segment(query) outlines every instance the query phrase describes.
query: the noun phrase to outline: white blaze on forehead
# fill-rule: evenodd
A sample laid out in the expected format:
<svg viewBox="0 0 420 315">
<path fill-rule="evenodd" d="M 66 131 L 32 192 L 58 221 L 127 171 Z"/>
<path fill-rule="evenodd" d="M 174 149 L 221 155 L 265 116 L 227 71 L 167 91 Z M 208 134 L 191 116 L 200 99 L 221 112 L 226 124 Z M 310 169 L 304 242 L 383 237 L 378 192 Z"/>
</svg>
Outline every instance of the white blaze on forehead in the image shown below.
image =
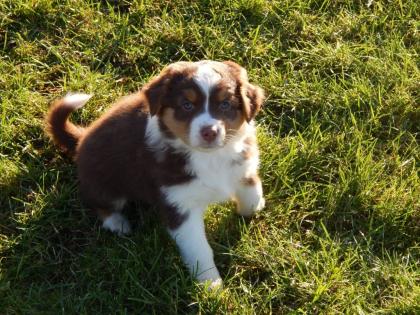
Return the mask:
<svg viewBox="0 0 420 315">
<path fill-rule="evenodd" d="M 211 66 L 216 62 L 208 61 L 196 62 L 197 70 L 193 77 L 194 80 L 200 88 L 204 95 L 204 112 L 199 115 L 192 120 L 190 128 L 190 134 L 189 138 L 191 146 L 195 147 L 199 147 L 203 145 L 203 141 L 200 132 L 203 127 L 210 126 L 216 128 L 218 132 L 218 134 L 213 144 L 217 147 L 221 147 L 225 136 L 225 132 L 222 122 L 212 117 L 209 112 L 209 102 L 210 92 L 214 87 L 222 78 L 220 74 Z"/>
<path fill-rule="evenodd" d="M 194 76 L 194 80 L 199 86 L 205 96 L 205 111 L 208 111 L 208 105 L 210 93 L 211 89 L 221 80 L 221 75 L 212 68 L 210 62 L 203 61 L 205 62 L 197 62 L 198 68 L 197 66 L 197 71 Z"/>
</svg>

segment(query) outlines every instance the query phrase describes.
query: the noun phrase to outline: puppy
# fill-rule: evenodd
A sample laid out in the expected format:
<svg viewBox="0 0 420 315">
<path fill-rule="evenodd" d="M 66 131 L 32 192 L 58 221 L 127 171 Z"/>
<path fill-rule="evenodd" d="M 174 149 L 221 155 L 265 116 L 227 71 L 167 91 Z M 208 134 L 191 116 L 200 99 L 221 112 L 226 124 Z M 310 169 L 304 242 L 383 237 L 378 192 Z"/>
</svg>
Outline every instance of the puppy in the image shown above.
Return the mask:
<svg viewBox="0 0 420 315">
<path fill-rule="evenodd" d="M 86 206 L 96 211 L 103 223 L 103 228 L 121 234 L 131 233 L 130 224 L 121 212 L 125 202 L 140 200 L 155 206 L 161 219 L 166 225 L 170 235 L 179 247 L 183 260 L 190 271 L 200 282 L 210 282 L 211 288 L 223 284 L 213 258 L 213 253 L 206 238 L 203 216 L 208 204 L 234 200 L 240 215 L 249 216 L 265 207 L 261 183 L 258 173 L 259 158 L 253 119 L 259 111 L 263 101 L 263 91 L 258 87 L 249 83 L 245 69 L 233 62 L 200 61 L 196 62 L 177 62 L 168 66 L 156 77 L 138 92 L 119 101 L 105 114 L 86 128 L 78 127 L 67 120 L 71 112 L 82 107 L 89 99 L 91 95 L 79 94 L 68 95 L 54 103 L 47 116 L 47 130 L 55 143 L 74 158 L 77 165 L 81 199 Z"/>
</svg>

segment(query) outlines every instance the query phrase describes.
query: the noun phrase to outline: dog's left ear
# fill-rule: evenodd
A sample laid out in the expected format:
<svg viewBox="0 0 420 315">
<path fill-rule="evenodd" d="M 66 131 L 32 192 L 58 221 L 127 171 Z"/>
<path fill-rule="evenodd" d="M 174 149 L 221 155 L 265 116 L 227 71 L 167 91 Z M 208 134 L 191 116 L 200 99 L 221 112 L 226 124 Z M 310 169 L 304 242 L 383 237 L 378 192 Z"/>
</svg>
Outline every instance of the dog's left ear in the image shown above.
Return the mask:
<svg viewBox="0 0 420 315">
<path fill-rule="evenodd" d="M 242 105 L 245 119 L 249 122 L 255 117 L 260 110 L 264 101 L 264 91 L 259 87 L 250 83 L 249 84 L 247 73 L 245 69 L 236 63 L 231 61 L 225 61 L 224 63 L 230 67 L 237 79 L 238 88 L 242 99 Z"/>
<path fill-rule="evenodd" d="M 246 93 L 246 97 L 248 100 L 248 105 L 246 101 L 244 101 L 244 107 L 245 115 L 247 122 L 250 122 L 257 114 L 261 109 L 264 99 L 264 94 L 263 90 L 259 87 L 248 83 L 246 89 L 245 87 Z"/>
</svg>

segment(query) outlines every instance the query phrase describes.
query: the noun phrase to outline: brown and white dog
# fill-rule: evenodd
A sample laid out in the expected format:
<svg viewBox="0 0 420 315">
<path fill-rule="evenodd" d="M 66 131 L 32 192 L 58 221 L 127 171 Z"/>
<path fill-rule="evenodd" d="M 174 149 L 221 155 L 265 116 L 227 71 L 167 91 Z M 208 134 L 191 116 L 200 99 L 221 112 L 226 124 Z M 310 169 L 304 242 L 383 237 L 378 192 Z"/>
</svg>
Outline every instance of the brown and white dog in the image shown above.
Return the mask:
<svg viewBox="0 0 420 315">
<path fill-rule="evenodd" d="M 203 216 L 208 204 L 231 200 L 235 200 L 239 215 L 249 216 L 265 207 L 261 183 L 258 174 L 259 158 L 253 119 L 260 109 L 263 101 L 263 93 L 260 88 L 249 83 L 245 69 L 233 62 L 200 61 L 196 62 L 179 62 L 169 65 L 156 77 L 138 92 L 119 101 L 106 113 L 87 128 L 77 127 L 67 120 L 71 112 L 83 106 L 91 96 L 84 94 L 68 95 L 53 104 L 47 117 L 47 129 L 55 143 L 75 158 L 77 165 L 81 198 L 86 205 L 96 211 L 103 222 L 103 227 L 119 234 L 125 234 L 131 231 L 130 224 L 120 212 L 127 201 L 145 201 L 157 207 L 160 217 L 167 226 L 170 235 L 178 245 L 184 261 L 192 274 L 201 282 L 209 282 L 212 287 L 220 285 L 222 281 L 213 259 L 213 253 L 206 238 Z"/>
</svg>

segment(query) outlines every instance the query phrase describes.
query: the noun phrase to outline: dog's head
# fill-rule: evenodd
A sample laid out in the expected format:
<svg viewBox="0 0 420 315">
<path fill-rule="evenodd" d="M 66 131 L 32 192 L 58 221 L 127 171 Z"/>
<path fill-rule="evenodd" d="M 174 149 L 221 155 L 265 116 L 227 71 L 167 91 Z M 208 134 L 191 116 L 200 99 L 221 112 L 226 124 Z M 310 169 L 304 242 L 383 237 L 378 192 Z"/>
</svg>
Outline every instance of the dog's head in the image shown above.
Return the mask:
<svg viewBox="0 0 420 315">
<path fill-rule="evenodd" d="M 179 62 L 172 64 L 167 67 L 143 89 L 152 116 L 157 115 L 161 130 L 169 137 L 181 139 L 187 145 L 195 149 L 208 150 L 222 147 L 237 135 L 244 131 L 247 124 L 251 122 L 260 109 L 263 101 L 263 91 L 258 87 L 249 83 L 246 70 L 234 62 L 199 61 L 201 62 Z"/>
</svg>

